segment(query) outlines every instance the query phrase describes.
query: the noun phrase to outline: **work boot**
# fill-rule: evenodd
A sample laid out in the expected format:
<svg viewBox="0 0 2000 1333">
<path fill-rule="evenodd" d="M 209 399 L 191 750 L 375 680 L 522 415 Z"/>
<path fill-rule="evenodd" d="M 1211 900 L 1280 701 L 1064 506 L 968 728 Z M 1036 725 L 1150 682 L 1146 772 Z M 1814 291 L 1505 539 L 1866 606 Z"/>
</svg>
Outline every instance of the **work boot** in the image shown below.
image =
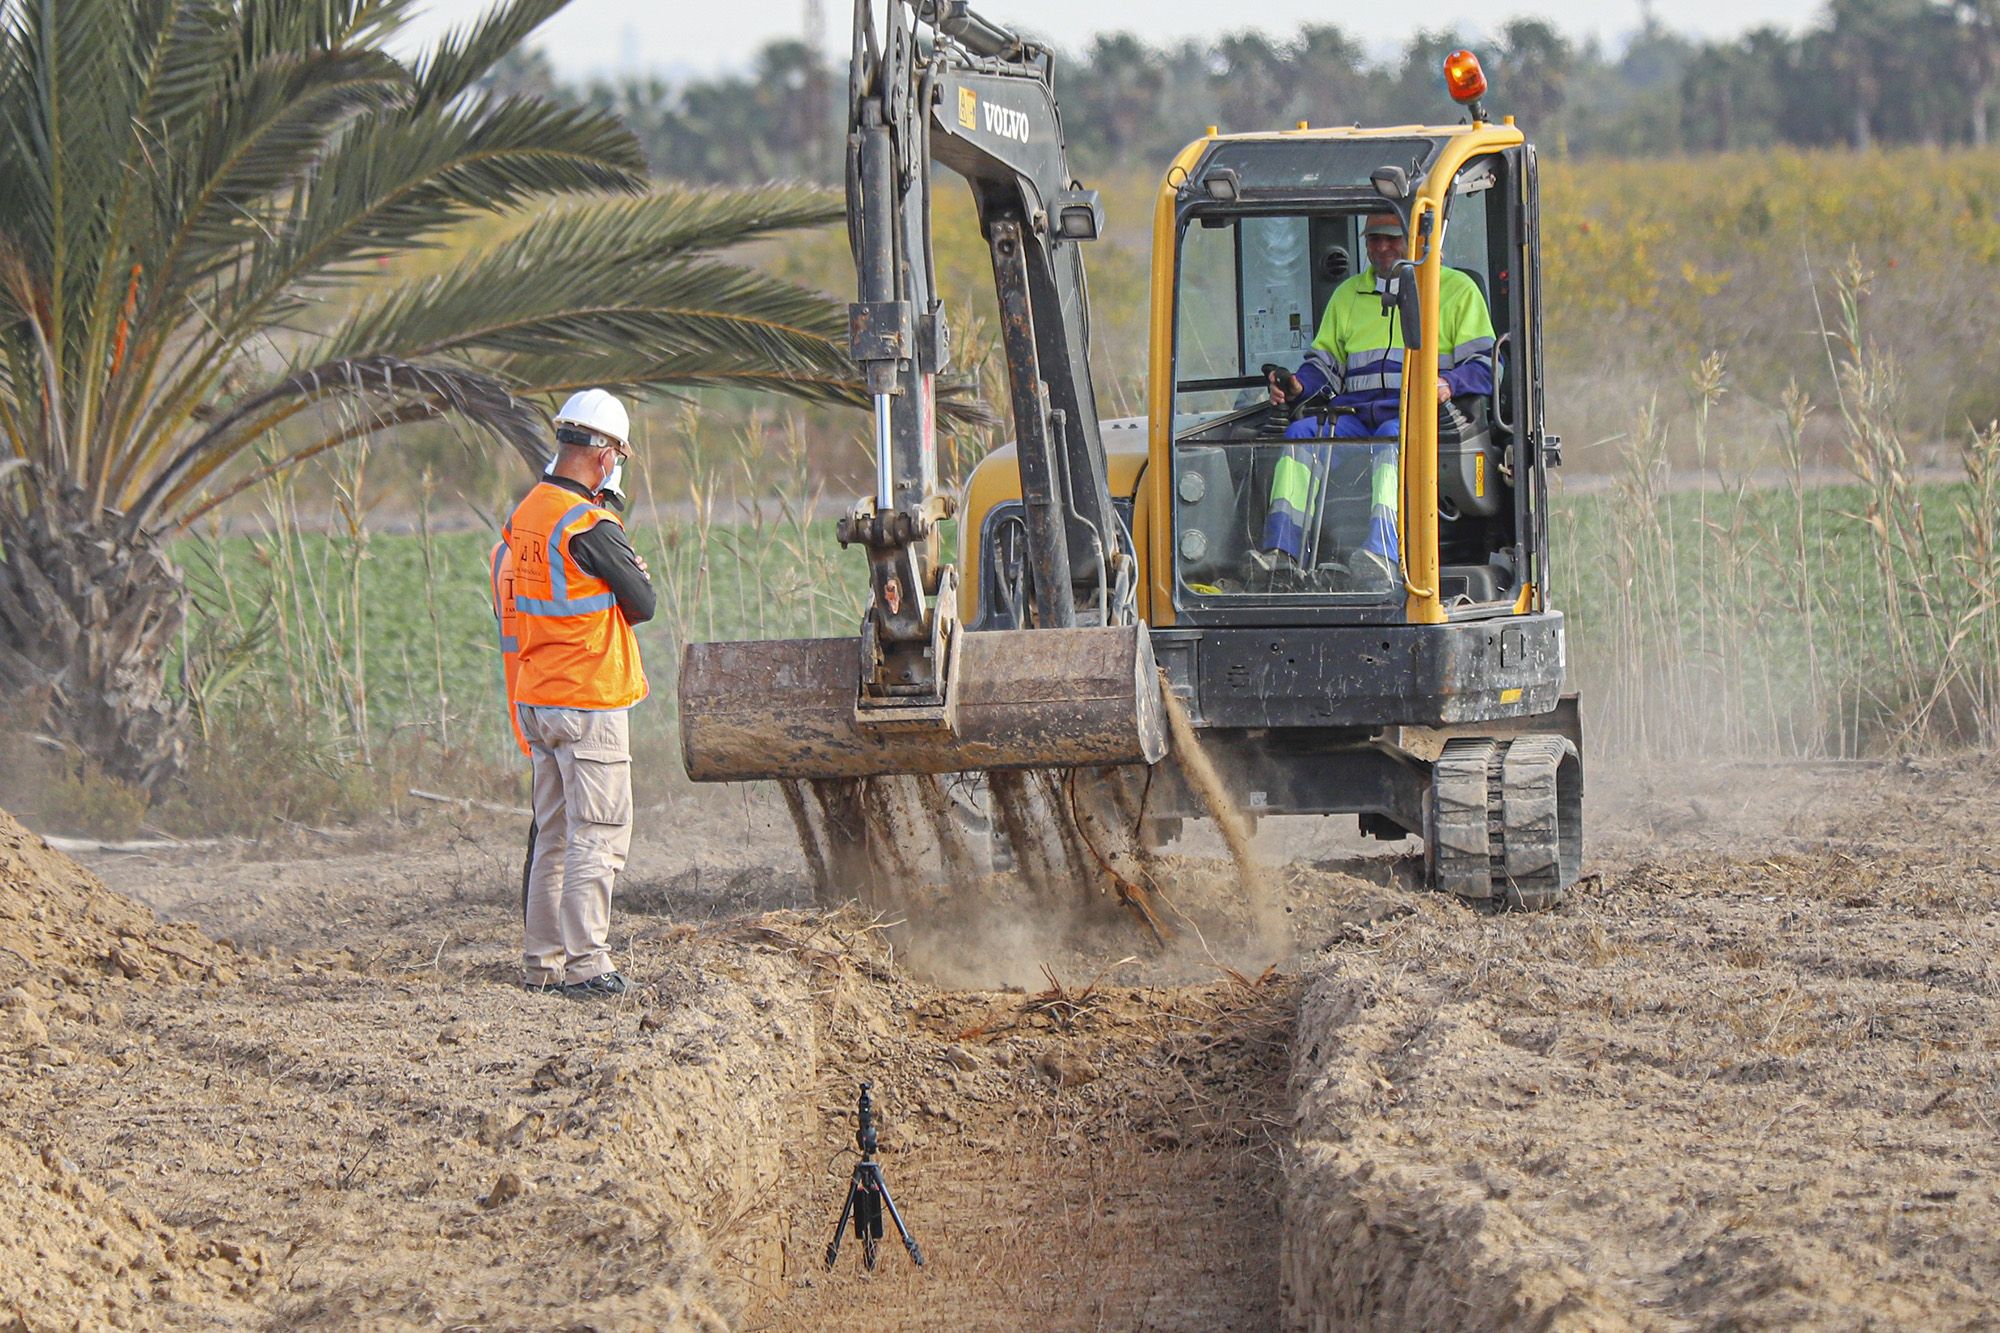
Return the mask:
<svg viewBox="0 0 2000 1333">
<path fill-rule="evenodd" d="M 621 973 L 614 970 L 581 982 L 572 983 L 562 988 L 567 996 L 580 999 L 623 996 L 635 988 Z"/>
<path fill-rule="evenodd" d="M 1399 571 L 1384 555 L 1362 547 L 1353 551 L 1347 563 L 1349 584 L 1352 591 L 1363 593 L 1384 594 L 1394 589 L 1399 581 Z"/>
<path fill-rule="evenodd" d="M 531 993 L 563 993 L 566 989 L 565 984 L 559 980 L 542 981 L 524 980 L 522 988 Z"/>
<path fill-rule="evenodd" d="M 1290 553 L 1278 549 L 1250 550 L 1247 555 L 1249 581 L 1254 586 L 1262 582 L 1259 591 L 1287 591 L 1300 589 L 1306 581 L 1306 572 Z"/>
</svg>

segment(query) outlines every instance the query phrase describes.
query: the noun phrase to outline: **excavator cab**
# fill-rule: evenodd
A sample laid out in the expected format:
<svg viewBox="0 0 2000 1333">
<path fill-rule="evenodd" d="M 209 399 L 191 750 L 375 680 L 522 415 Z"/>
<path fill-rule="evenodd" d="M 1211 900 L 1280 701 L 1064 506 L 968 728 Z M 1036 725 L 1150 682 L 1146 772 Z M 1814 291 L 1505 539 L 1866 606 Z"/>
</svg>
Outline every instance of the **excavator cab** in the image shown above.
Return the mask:
<svg viewBox="0 0 2000 1333">
<path fill-rule="evenodd" d="M 1402 423 L 1328 412 L 1316 403 L 1294 413 L 1270 404 L 1267 371 L 1291 372 L 1306 357 L 1334 288 L 1365 274 L 1363 222 L 1390 207 L 1373 182 L 1378 178 L 1422 181 L 1444 143 L 1439 137 L 1323 139 L 1279 137 L 1223 140 L 1202 152 L 1175 198 L 1171 483 L 1173 519 L 1171 598 L 1183 621 L 1221 614 L 1226 621 L 1289 607 L 1347 608 L 1364 617 L 1403 610 L 1410 588 L 1400 555 Z M 1527 235 L 1533 149 L 1521 145 L 1471 155 L 1455 168 L 1443 201 L 1441 265 L 1469 279 L 1492 322 L 1492 392 L 1457 396 L 1438 410 L 1436 427 L 1437 602 L 1449 613 L 1510 612 L 1532 585 L 1531 569 L 1540 554 L 1534 480 L 1520 469 L 1516 424 L 1539 420 L 1540 398 L 1522 275 L 1533 271 L 1534 245 Z"/>
<path fill-rule="evenodd" d="M 1520 129 L 1474 113 L 1460 125 L 1211 135 L 1190 144 L 1168 168 L 1156 198 L 1148 418 L 1105 425 L 1113 501 L 1129 512 L 1143 562 L 1139 608 L 1165 676 L 1237 806 L 1253 814 L 1352 814 L 1366 836 L 1424 839 L 1424 881 L 1480 905 L 1540 908 L 1556 904 L 1580 871 L 1583 743 L 1574 696 L 1565 695 L 1565 622 L 1549 598 L 1548 469 L 1560 463 L 1559 441 L 1543 429 L 1536 158 Z M 1407 257 L 1376 285 L 1400 349 L 1401 396 L 1373 422 L 1346 422 L 1323 404 L 1274 409 L 1268 372 L 1294 370 L 1308 354 L 1333 291 L 1366 267 L 1365 221 L 1388 211 L 1404 223 Z M 1007 543 L 1018 484 L 1004 450 L 972 474 L 963 513 L 964 621 L 1005 624 L 1013 570 Z M 1442 290 L 1469 284 L 1491 320 L 1491 390 L 1437 401 L 1436 384 L 1456 352 L 1439 338 Z M 1199 815 L 1198 805 L 1170 779 L 1153 787 L 1155 816 Z M 1374 367 L 1358 364 L 1342 388 L 1365 388 Z"/>
</svg>

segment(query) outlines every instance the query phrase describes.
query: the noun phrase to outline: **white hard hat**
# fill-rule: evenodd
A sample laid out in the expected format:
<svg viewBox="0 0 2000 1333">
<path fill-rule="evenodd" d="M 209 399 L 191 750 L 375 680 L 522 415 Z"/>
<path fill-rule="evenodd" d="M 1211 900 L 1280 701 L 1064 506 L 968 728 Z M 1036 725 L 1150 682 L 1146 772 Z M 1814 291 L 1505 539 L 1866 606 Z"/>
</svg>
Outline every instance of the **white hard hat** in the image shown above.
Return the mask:
<svg viewBox="0 0 2000 1333">
<path fill-rule="evenodd" d="M 554 417 L 554 424 L 558 427 L 569 425 L 583 428 L 611 438 L 622 447 L 629 447 L 629 419 L 626 409 L 614 395 L 602 389 L 592 388 L 572 394 Z"/>
</svg>

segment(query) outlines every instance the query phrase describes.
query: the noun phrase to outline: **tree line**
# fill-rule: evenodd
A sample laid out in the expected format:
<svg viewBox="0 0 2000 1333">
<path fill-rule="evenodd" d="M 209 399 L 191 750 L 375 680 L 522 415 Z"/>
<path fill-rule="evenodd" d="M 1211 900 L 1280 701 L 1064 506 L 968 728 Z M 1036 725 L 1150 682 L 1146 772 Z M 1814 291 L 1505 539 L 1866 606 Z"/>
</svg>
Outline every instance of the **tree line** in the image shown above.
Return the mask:
<svg viewBox="0 0 2000 1333">
<path fill-rule="evenodd" d="M 1639 155 L 1768 148 L 1987 143 L 2000 75 L 2000 0 L 1832 0 L 1816 22 L 1797 34 L 1766 26 L 1729 39 L 1706 41 L 1669 30 L 1649 8 L 1640 29 L 1615 53 L 1592 41 L 1575 42 L 1543 19 L 1515 19 L 1484 39 L 1451 30 L 1420 31 L 1389 59 L 1373 58 L 1359 40 L 1330 23 L 1158 45 L 1128 31 L 1098 35 L 1085 50 L 1057 55 L 1058 86 L 1072 155 L 1086 170 L 1163 162 L 1206 125 L 1245 130 L 1312 124 L 1439 122 L 1455 114 L 1441 91 L 1440 61 L 1459 45 L 1476 48 L 1489 73 L 1491 114 L 1515 114 L 1546 150 L 1564 154 Z M 833 182 L 839 175 L 845 69 L 792 39 L 765 44 L 744 71 L 679 84 L 645 75 L 564 84 L 537 50 L 518 56 L 495 75 L 513 91 L 533 91 L 616 113 L 634 130 L 656 174 L 731 184 L 783 178 Z"/>
</svg>

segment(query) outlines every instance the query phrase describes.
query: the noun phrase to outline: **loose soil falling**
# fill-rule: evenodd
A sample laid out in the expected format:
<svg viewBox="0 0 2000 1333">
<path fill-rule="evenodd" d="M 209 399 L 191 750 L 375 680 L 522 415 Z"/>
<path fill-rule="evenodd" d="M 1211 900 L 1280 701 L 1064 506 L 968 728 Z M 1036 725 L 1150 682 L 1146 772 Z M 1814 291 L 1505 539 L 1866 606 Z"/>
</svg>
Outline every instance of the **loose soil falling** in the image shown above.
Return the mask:
<svg viewBox="0 0 2000 1333">
<path fill-rule="evenodd" d="M 1330 822 L 1265 821 L 1256 849 L 1292 951 L 1276 958 L 1214 832 L 1198 830 L 1149 864 L 1173 938 L 1156 947 L 1115 904 L 1060 922 L 1004 876 L 917 898 L 896 918 L 816 910 L 776 793 L 684 802 L 641 832 L 617 907 L 620 959 L 642 991 L 598 1005 L 524 994 L 514 986 L 519 827 L 502 818 L 250 849 L 91 859 L 110 887 L 0 821 L 0 1174 L 12 1182 L 0 1227 L 26 1240 L 0 1259 L 0 1328 L 770 1328 L 1398 1328 L 1987 1327 L 2000 1300 L 2000 924 L 1993 760 L 1931 766 L 1730 767 L 1656 786 L 1597 774 L 1587 878 L 1571 907 L 1544 917 L 1481 918 L 1408 889 L 1408 853 L 1366 854 Z M 876 1081 L 884 1171 L 931 1263 L 917 1271 L 891 1238 L 872 1276 L 850 1238 L 833 1274 L 821 1262 L 853 1158 L 853 1103 L 860 1078 Z"/>
</svg>

